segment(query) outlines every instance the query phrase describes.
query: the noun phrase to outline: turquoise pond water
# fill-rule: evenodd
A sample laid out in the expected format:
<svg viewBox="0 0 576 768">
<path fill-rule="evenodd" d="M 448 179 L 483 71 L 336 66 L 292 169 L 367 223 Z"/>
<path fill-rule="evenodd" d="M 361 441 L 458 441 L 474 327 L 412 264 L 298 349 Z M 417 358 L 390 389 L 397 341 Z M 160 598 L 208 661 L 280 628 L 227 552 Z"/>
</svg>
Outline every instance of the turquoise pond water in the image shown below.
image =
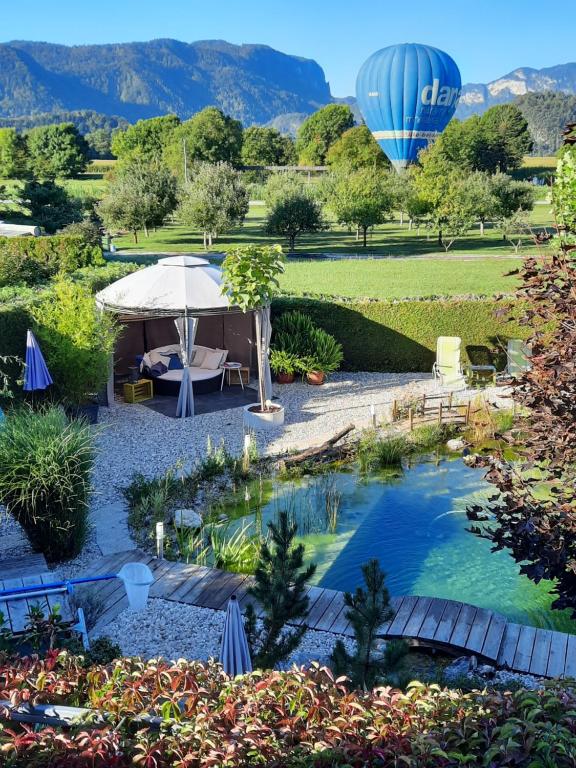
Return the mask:
<svg viewBox="0 0 576 768">
<path fill-rule="evenodd" d="M 362 580 L 360 568 L 368 559 L 376 557 L 387 574 L 387 585 L 391 595 L 431 596 L 457 600 L 500 612 L 513 621 L 576 632 L 576 625 L 565 612 L 551 611 L 550 582 L 534 584 L 519 573 L 518 567 L 506 552 L 491 552 L 489 542 L 467 531 L 466 505 L 473 501 L 483 503 L 495 490 L 485 481 L 481 471 L 467 467 L 460 458 L 429 458 L 420 459 L 401 471 L 389 470 L 363 478 L 353 469 L 306 477 L 293 481 L 270 481 L 252 484 L 248 490 L 250 501 L 245 501 L 246 489 L 242 488 L 223 505 L 226 513 L 251 529 L 266 529 L 266 521 L 275 519 L 280 509 L 287 509 L 297 522 L 306 551 L 306 559 L 318 564 L 313 584 L 338 590 L 353 590 Z M 326 502 L 327 495 L 336 502 L 337 514 L 331 514 Z"/>
</svg>

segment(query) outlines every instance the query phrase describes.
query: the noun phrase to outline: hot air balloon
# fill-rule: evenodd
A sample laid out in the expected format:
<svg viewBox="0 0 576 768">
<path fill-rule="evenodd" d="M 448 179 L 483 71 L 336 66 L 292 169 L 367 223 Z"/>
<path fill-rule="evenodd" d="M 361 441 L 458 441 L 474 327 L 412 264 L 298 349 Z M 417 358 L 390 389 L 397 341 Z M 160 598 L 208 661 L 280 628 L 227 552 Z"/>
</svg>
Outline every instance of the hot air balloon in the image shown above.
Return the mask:
<svg viewBox="0 0 576 768">
<path fill-rule="evenodd" d="M 461 78 L 457 65 L 448 54 L 431 46 L 416 44 L 402 44 L 384 48 L 371 55 L 362 66 L 357 78 L 356 90 L 357 100 L 365 122 L 382 149 L 398 171 L 417 160 L 418 152 L 441 133 L 454 114 L 461 93 Z"/>
</svg>

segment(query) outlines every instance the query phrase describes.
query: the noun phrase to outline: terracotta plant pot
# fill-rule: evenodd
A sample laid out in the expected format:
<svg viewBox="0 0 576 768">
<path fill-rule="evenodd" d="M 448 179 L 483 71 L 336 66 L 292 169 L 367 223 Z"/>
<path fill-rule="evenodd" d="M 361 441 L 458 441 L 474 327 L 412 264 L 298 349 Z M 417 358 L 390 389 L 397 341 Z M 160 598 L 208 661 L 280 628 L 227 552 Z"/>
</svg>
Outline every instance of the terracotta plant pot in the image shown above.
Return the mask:
<svg viewBox="0 0 576 768">
<path fill-rule="evenodd" d="M 277 375 L 277 379 L 278 383 L 283 384 L 289 384 L 294 382 L 295 378 L 295 374 L 283 372 L 279 372 Z"/>
<path fill-rule="evenodd" d="M 309 384 L 314 385 L 322 385 L 325 380 L 325 376 L 324 372 L 320 371 L 309 371 L 306 375 L 306 379 Z"/>
</svg>

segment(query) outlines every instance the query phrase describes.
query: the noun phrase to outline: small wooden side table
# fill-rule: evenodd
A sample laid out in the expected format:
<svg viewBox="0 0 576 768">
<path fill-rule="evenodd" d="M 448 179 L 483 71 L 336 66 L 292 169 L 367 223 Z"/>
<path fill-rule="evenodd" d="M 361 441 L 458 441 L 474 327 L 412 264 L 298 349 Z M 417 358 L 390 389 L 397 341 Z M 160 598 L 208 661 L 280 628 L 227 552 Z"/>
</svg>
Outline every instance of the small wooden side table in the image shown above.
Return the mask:
<svg viewBox="0 0 576 768">
<path fill-rule="evenodd" d="M 134 383 L 125 383 L 123 386 L 125 402 L 133 404 L 153 398 L 153 381 L 149 379 L 141 379 Z"/>
<path fill-rule="evenodd" d="M 484 387 L 491 383 L 496 384 L 496 368 L 492 365 L 470 365 L 467 367 L 468 373 L 468 377 L 467 375 L 468 383 L 473 387 Z"/>
</svg>

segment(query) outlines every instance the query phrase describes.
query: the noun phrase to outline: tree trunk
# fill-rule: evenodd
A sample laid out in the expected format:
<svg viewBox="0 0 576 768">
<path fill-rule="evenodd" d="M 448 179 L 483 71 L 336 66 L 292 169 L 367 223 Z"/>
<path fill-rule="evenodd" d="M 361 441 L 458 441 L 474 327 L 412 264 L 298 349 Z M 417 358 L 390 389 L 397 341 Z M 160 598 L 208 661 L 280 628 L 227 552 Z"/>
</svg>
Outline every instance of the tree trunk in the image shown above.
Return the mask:
<svg viewBox="0 0 576 768">
<path fill-rule="evenodd" d="M 213 236 L 212 232 L 209 232 L 208 237 L 208 242 L 209 248 L 211 248 L 213 243 Z"/>
<path fill-rule="evenodd" d="M 289 249 L 292 253 L 295 249 L 295 239 L 296 235 L 290 233 L 289 238 Z"/>
<path fill-rule="evenodd" d="M 356 241 L 359 241 L 360 237 L 360 228 L 358 225 L 356 228 Z"/>
<path fill-rule="evenodd" d="M 480 220 L 480 234 L 483 238 L 484 234 L 484 221 L 482 220 Z"/>
<path fill-rule="evenodd" d="M 442 234 L 442 230 L 441 227 L 438 231 L 438 245 L 442 247 L 444 247 Z"/>
<path fill-rule="evenodd" d="M 135 244 L 139 243 L 138 242 L 138 231 L 134 229 L 133 234 Z"/>
<path fill-rule="evenodd" d="M 148 238 L 149 234 L 148 228 L 147 225 L 144 225 L 143 230 L 144 228 L 144 233 L 146 238 Z"/>
<path fill-rule="evenodd" d="M 368 227 L 364 226 L 363 228 L 362 226 L 363 242 L 363 247 L 365 248 L 367 245 L 367 231 Z"/>
<path fill-rule="evenodd" d="M 400 211 L 400 226 L 403 226 L 404 222 L 404 212 L 402 211 Z"/>
<path fill-rule="evenodd" d="M 258 374 L 258 386 L 261 410 L 264 410 L 265 406 L 265 393 L 263 369 L 263 357 L 262 334 L 262 310 L 258 309 L 254 314 L 256 338 Z"/>
<path fill-rule="evenodd" d="M 408 227 L 409 231 L 412 231 L 413 227 L 413 220 L 411 219 L 409 219 Z"/>
</svg>

